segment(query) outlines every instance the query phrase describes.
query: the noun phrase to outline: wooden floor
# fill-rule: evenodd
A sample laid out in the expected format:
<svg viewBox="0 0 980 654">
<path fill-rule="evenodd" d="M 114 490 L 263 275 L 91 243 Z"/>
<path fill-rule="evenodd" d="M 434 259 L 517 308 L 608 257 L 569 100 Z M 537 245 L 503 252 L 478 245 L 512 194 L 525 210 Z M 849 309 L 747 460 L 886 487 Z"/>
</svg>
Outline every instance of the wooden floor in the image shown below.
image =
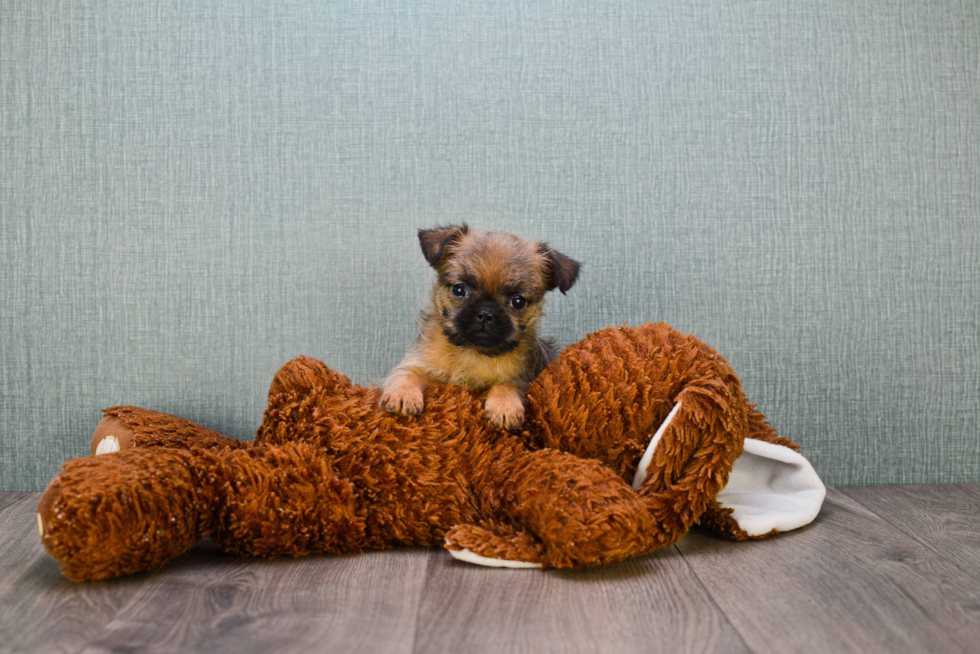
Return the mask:
<svg viewBox="0 0 980 654">
<path fill-rule="evenodd" d="M 272 561 L 233 558 L 205 545 L 156 571 L 109 582 L 75 584 L 64 579 L 38 541 L 35 518 L 38 493 L 0 493 L 0 651 L 133 652 L 614 652 L 980 652 L 980 484 L 830 489 L 821 517 L 805 529 L 760 542 L 731 543 L 694 533 L 654 555 L 603 568 L 569 572 L 486 569 L 456 562 L 443 550 L 407 549 L 341 557 L 322 556 Z"/>
</svg>

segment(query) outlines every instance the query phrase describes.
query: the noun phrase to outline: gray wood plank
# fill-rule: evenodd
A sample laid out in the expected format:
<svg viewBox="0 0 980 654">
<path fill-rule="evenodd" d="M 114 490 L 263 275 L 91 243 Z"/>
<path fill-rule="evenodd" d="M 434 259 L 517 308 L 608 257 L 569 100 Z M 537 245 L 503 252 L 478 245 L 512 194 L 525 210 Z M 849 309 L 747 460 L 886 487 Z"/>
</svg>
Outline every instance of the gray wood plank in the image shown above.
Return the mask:
<svg viewBox="0 0 980 654">
<path fill-rule="evenodd" d="M 242 559 L 225 555 L 207 543 L 155 571 L 110 581 L 75 584 L 61 576 L 57 563 L 45 553 L 37 536 L 35 514 L 39 494 L 33 493 L 19 499 L 0 514 L 0 628 L 2 651 L 87 651 L 187 652 L 192 651 L 283 652 L 300 651 L 407 652 L 411 650 L 425 566 L 426 550 L 398 550 L 343 557 L 310 557 L 278 560 Z"/>
<path fill-rule="evenodd" d="M 622 654 L 633 652 L 747 652 L 745 645 L 715 605 L 674 548 L 668 548 L 649 556 L 606 567 L 572 571 L 490 569 L 455 561 L 446 551 L 430 551 L 414 651 L 422 653 L 479 651 L 484 652 L 611 652 Z"/>
<path fill-rule="evenodd" d="M 270 560 L 236 558 L 201 546 L 178 564 L 169 565 L 145 581 L 142 591 L 105 627 L 104 634 L 83 651 L 90 652 L 126 651 L 155 652 L 228 651 L 242 652 L 411 652 L 425 566 L 425 550 L 391 550 L 344 557 L 320 556 Z"/>
<path fill-rule="evenodd" d="M 29 495 L 34 495 L 39 498 L 39 494 L 27 492 L 13 491 L 0 492 L 0 514 L 9 506 Z"/>
<path fill-rule="evenodd" d="M 103 627 L 128 601 L 139 587 L 131 582 L 112 585 L 104 583 L 79 585 L 69 581 L 61 575 L 58 564 L 44 551 L 37 533 L 36 508 L 40 493 L 27 493 L 0 513 L 0 649 L 5 652 L 45 652 L 78 651 L 81 644 L 98 635 Z"/>
<path fill-rule="evenodd" d="M 980 580 L 980 484 L 952 484 L 946 485 L 855 487 L 838 488 L 846 495 L 872 511 L 890 524 L 908 534 L 939 555 L 951 561 L 967 574 Z"/>
<path fill-rule="evenodd" d="M 683 556 L 750 648 L 757 652 L 976 652 L 980 636 L 980 587 L 956 567 L 839 491 L 829 489 L 823 512 L 810 527 L 762 541 L 739 543 L 724 542 L 696 532 L 688 535 L 677 545 Z"/>
<path fill-rule="evenodd" d="M 492 570 L 456 562 L 442 550 L 398 550 L 345 557 L 310 557 L 292 560 L 244 560 L 222 554 L 206 544 L 157 571 L 108 582 L 77 584 L 65 580 L 36 537 L 36 493 L 0 494 L 0 651 L 390 651 L 394 652 L 487 651 L 714 651 L 939 652 L 975 651 L 980 638 L 980 584 L 962 571 L 976 571 L 978 485 L 831 489 L 823 514 L 807 529 L 759 542 L 730 543 L 696 533 L 654 555 L 608 567 L 569 572 Z"/>
</svg>

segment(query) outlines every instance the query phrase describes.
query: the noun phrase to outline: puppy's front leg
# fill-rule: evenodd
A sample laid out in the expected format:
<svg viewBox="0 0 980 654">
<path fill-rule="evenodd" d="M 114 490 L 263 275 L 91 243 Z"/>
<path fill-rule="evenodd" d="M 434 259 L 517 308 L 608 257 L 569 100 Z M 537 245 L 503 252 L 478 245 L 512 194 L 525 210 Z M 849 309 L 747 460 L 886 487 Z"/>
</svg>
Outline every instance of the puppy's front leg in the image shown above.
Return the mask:
<svg viewBox="0 0 980 654">
<path fill-rule="evenodd" d="M 422 378 L 413 372 L 400 366 L 391 372 L 381 385 L 382 395 L 380 402 L 380 406 L 387 411 L 404 415 L 418 415 L 422 412 L 424 404 L 423 392 L 425 384 Z"/>
<path fill-rule="evenodd" d="M 512 430 L 520 427 L 524 419 L 523 391 L 516 385 L 512 383 L 501 383 L 491 387 L 487 396 L 484 407 L 488 418 L 493 425 L 502 429 Z"/>
</svg>

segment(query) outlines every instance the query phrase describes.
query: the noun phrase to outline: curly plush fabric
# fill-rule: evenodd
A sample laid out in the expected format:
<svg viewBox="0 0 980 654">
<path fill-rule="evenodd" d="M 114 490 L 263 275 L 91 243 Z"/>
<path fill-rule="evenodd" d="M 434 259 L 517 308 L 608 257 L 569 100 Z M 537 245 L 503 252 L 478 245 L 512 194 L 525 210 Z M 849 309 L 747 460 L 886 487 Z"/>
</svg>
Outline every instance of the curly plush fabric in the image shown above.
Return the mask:
<svg viewBox="0 0 980 654">
<path fill-rule="evenodd" d="M 180 418 L 133 407 L 111 407 L 92 441 L 93 454 L 112 436 L 120 446 L 119 452 L 68 461 L 42 497 L 38 515 L 42 542 L 71 580 L 103 579 L 152 568 L 185 551 L 207 536 L 221 549 L 241 555 L 272 556 L 351 552 L 402 545 L 444 546 L 465 560 L 540 567 L 575 567 L 604 564 L 636 556 L 675 542 L 696 522 L 731 540 L 750 537 L 732 517 L 733 510 L 716 501 L 747 438 L 792 448 L 745 398 L 735 373 L 714 349 L 663 324 L 603 329 L 567 349 L 530 387 L 525 425 L 517 434 L 494 429 L 484 417 L 480 393 L 458 387 L 436 386 L 427 389 L 426 410 L 418 417 L 397 417 L 378 408 L 379 390 L 358 386 L 317 360 L 301 357 L 285 365 L 274 377 L 263 422 L 252 444 L 239 442 Z M 655 434 L 660 434 L 644 471 L 636 469 Z"/>
</svg>

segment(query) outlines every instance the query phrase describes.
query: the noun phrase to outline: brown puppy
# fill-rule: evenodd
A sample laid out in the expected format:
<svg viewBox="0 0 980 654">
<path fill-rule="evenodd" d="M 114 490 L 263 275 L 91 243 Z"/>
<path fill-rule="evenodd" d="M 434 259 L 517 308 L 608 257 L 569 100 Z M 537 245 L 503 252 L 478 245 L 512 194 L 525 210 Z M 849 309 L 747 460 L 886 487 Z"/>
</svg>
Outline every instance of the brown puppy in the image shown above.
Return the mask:
<svg viewBox="0 0 980 654">
<path fill-rule="evenodd" d="M 528 386 L 555 356 L 554 345 L 537 337 L 537 322 L 542 314 L 545 292 L 558 288 L 563 294 L 575 283 L 581 264 L 541 243 L 531 243 L 511 234 L 471 230 L 465 225 L 420 230 L 418 234 L 424 257 L 438 273 L 428 309 L 419 317 L 420 335 L 413 348 L 381 384 L 381 406 L 390 412 L 416 416 L 424 409 L 423 390 L 430 383 L 444 383 L 489 390 L 484 406 L 489 419 L 497 428 L 516 429 L 524 420 L 523 396 Z"/>
</svg>

